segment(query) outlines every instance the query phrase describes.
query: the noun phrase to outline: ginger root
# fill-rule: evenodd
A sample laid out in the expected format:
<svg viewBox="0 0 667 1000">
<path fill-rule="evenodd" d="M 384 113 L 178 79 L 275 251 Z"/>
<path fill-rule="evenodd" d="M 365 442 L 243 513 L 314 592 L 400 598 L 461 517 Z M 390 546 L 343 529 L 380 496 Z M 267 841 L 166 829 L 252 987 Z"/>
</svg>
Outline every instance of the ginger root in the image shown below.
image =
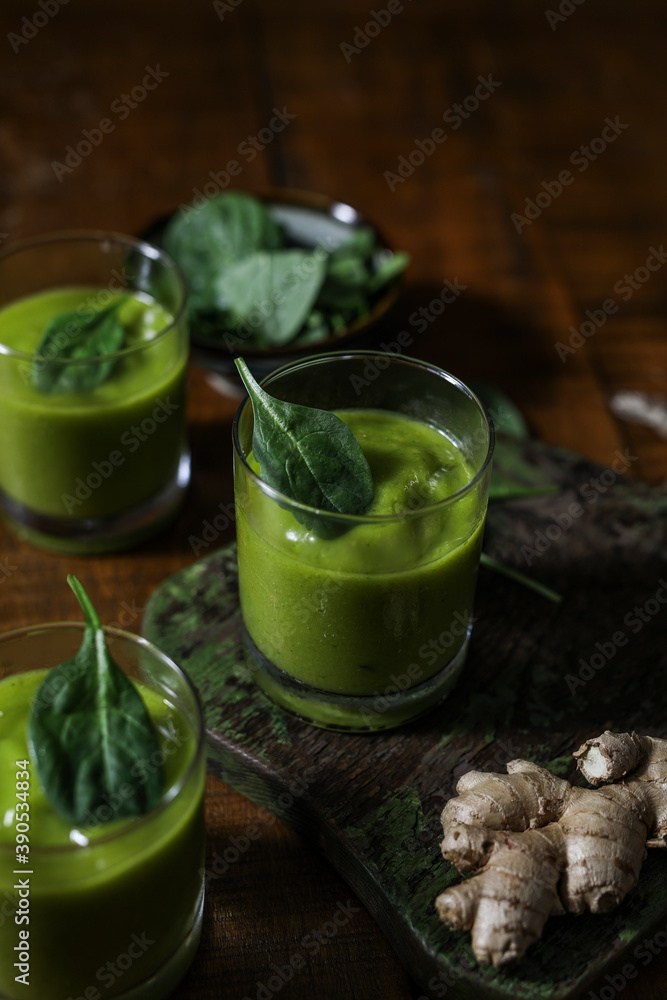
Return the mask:
<svg viewBox="0 0 667 1000">
<path fill-rule="evenodd" d="M 637 882 L 647 847 L 667 847 L 667 740 L 632 734 L 607 733 L 587 741 L 573 755 L 584 778 L 593 785 L 623 780 L 594 789 L 577 787 L 524 759 L 509 762 L 506 775 L 475 771 L 465 774 L 457 783 L 458 796 L 449 800 L 442 813 L 443 830 L 442 853 L 462 873 L 474 872 L 474 877 L 446 890 L 434 902 L 439 916 L 451 928 L 472 931 L 472 947 L 478 962 L 502 967 L 520 959 L 539 936 L 550 914 L 591 912 L 604 913 L 616 907 Z"/>
</svg>

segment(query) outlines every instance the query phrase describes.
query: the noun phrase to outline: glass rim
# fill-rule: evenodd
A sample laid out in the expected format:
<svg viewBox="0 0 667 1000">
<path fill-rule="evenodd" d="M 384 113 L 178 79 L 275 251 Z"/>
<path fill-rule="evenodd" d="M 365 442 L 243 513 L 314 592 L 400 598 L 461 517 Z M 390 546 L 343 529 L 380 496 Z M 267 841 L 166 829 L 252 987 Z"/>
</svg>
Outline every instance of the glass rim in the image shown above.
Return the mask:
<svg viewBox="0 0 667 1000">
<path fill-rule="evenodd" d="M 251 400 L 247 394 L 238 407 L 233 421 L 232 434 L 234 453 L 238 456 L 251 479 L 263 493 L 283 506 L 295 509 L 324 519 L 346 522 L 350 524 L 389 523 L 403 521 L 409 518 L 427 516 L 454 504 L 474 489 L 486 473 L 492 459 L 495 445 L 495 430 L 493 422 L 481 400 L 467 385 L 455 376 L 434 364 L 402 354 L 360 349 L 320 353 L 287 363 L 273 370 L 264 377 L 259 384 L 265 388 L 276 378 L 290 371 L 332 360 L 338 361 L 385 358 L 390 361 L 428 371 L 460 390 L 475 405 L 486 426 L 488 433 L 486 453 L 479 468 L 468 482 L 453 493 L 443 499 L 411 509 L 387 514 L 347 514 L 315 508 L 295 500 L 266 483 L 250 466 L 239 439 L 239 426 L 244 410 Z"/>
<path fill-rule="evenodd" d="M 103 626 L 104 635 L 129 641 L 135 645 L 146 649 L 164 664 L 172 668 L 189 690 L 196 708 L 197 724 L 197 741 L 193 756 L 181 778 L 167 789 L 159 803 L 147 813 L 137 817 L 127 817 L 124 827 L 98 837 L 84 845 L 76 842 L 42 846 L 30 844 L 30 853 L 43 856 L 51 854 L 57 855 L 96 848 L 134 833 L 161 815 L 185 790 L 198 764 L 204 750 L 205 722 L 200 696 L 191 679 L 175 661 L 151 642 L 142 636 L 114 626 Z M 63 631 L 84 632 L 86 625 L 84 621 L 57 621 L 25 626 L 0 632 L 0 649 L 5 642 L 27 637 L 36 633 L 42 634 L 52 631 Z M 0 843 L 0 855 L 14 853 L 17 845 Z M 82 829 L 97 829 L 105 823 L 99 823 L 92 827 L 83 827 Z M 73 824 L 70 829 L 80 829 Z"/>
<path fill-rule="evenodd" d="M 39 359 L 49 364 L 82 366 L 98 363 L 101 357 L 117 360 L 150 348 L 180 324 L 187 310 L 188 290 L 183 275 L 173 258 L 161 247 L 141 238 L 112 231 L 98 230 L 63 230 L 24 239 L 8 246 L 0 252 L 0 267 L 7 260 L 24 252 L 60 243 L 80 243 L 87 242 L 99 245 L 106 241 L 139 252 L 145 257 L 155 261 L 162 260 L 176 279 L 180 294 L 179 306 L 170 323 L 152 338 L 111 353 L 83 358 L 55 358 L 15 348 L 0 342 L 0 355 L 29 363 Z M 34 292 L 27 295 L 0 306 L 1 311 L 40 292 Z M 62 285 L 58 288 L 74 287 Z M 40 291 L 47 291 L 51 289 L 45 288 Z"/>
</svg>

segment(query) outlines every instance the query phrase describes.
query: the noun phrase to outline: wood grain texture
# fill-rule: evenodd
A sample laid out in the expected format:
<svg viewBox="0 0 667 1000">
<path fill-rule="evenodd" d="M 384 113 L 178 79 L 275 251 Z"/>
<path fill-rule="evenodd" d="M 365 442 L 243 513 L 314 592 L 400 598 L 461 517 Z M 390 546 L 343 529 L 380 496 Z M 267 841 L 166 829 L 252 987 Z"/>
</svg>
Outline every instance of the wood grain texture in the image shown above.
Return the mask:
<svg viewBox="0 0 667 1000">
<path fill-rule="evenodd" d="M 522 409 L 536 438 L 574 450 L 608 468 L 617 449 L 635 456 L 627 475 L 658 486 L 667 480 L 667 444 L 651 430 L 613 418 L 607 400 L 620 387 L 667 396 L 666 271 L 657 270 L 626 299 L 613 287 L 638 269 L 667 236 L 664 49 L 667 31 L 661 0 L 629 5 L 618 0 L 588 0 L 551 26 L 543 5 L 479 0 L 422 0 L 410 3 L 348 60 L 341 50 L 385 3 L 241 0 L 220 17 L 210 0 L 71 1 L 15 51 L 9 39 L 39 7 L 28 0 L 5 0 L 0 11 L 0 246 L 39 232 L 77 226 L 139 232 L 154 218 L 193 196 L 270 121 L 274 106 L 298 116 L 242 169 L 238 185 L 250 191 L 277 184 L 309 188 L 352 203 L 378 221 L 392 242 L 412 254 L 408 285 L 393 333 L 406 328 L 414 337 L 411 352 L 441 363 L 463 379 L 484 378 L 501 386 Z M 74 615 L 65 580 L 68 570 L 80 575 L 104 619 L 138 631 L 149 596 L 167 576 L 195 562 L 192 540 L 232 497 L 230 423 L 236 403 L 218 394 L 200 369 L 191 368 L 189 408 L 195 479 L 187 505 L 169 532 L 131 553 L 89 560 L 39 553 L 0 529 L 0 623 L 5 627 Z M 348 888 L 316 851 L 278 821 L 210 888 L 204 946 L 177 1000 L 212 1000 L 224 988 L 230 997 L 256 997 L 261 983 L 298 950 L 304 934 L 328 921 Z M 420 997 L 370 915 L 364 908 L 276 995 L 331 1000 Z M 211 777 L 208 808 L 209 858 L 267 814 Z M 52 166 L 91 129 L 157 64 L 170 75 L 125 117 L 111 113 L 116 129 L 59 182 Z M 622 990 L 624 1000 L 662 1000 L 667 990 L 667 958 L 661 949 L 648 961 L 632 958 L 637 974 Z M 568 167 L 576 179 L 520 233 L 510 218 Z M 384 176 L 439 126 L 448 138 L 393 192 Z M 620 308 L 574 353 L 561 362 L 555 350 L 609 297 Z M 442 115 L 475 91 L 478 77 L 491 75 L 503 85 L 454 131 Z M 575 151 L 600 136 L 605 118 L 618 116 L 628 127 L 582 172 L 568 162 Z M 467 287 L 436 316 L 445 279 Z M 580 598 L 587 608 L 607 601 L 607 583 Z M 606 638 L 606 626 L 582 638 L 590 644 Z M 214 544 L 234 538 L 230 523 Z M 419 333 L 419 309 L 431 316 Z"/>
</svg>

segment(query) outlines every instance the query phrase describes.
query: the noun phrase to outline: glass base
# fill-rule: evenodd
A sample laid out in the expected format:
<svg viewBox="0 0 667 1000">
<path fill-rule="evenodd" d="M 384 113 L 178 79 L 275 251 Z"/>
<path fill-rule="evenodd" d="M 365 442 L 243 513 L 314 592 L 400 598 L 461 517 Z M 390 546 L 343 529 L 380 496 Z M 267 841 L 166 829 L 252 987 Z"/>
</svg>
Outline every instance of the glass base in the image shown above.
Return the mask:
<svg viewBox="0 0 667 1000">
<path fill-rule="evenodd" d="M 110 552 L 130 548 L 155 535 L 175 517 L 183 502 L 190 482 L 191 472 L 190 452 L 185 448 L 181 455 L 176 476 L 160 493 L 133 510 L 102 518 L 58 518 L 36 512 L 13 499 L 0 490 L 0 512 L 16 534 L 33 545 L 50 550 L 83 555 Z"/>
<path fill-rule="evenodd" d="M 462 645 L 453 658 L 436 674 L 421 684 L 400 690 L 394 685 L 372 695 L 356 696 L 327 692 L 297 680 L 277 667 L 263 655 L 243 627 L 243 640 L 247 664 L 257 684 L 276 704 L 289 713 L 317 727 L 336 731 L 359 732 L 374 732 L 394 728 L 414 720 L 434 708 L 446 698 L 456 684 L 466 658 L 470 639 L 471 627 L 467 632 Z"/>
<path fill-rule="evenodd" d="M 203 883 L 195 914 L 193 925 L 191 930 L 178 949 L 154 976 L 129 991 L 119 995 L 115 1000 L 165 1000 L 174 992 L 189 968 L 194 958 L 200 942 L 203 919 L 205 888 L 205 883 Z"/>
<path fill-rule="evenodd" d="M 113 1000 L 166 1000 L 175 990 L 185 975 L 193 961 L 200 942 L 202 929 L 205 897 L 205 882 L 203 881 L 199 897 L 197 901 L 191 929 L 177 950 L 153 976 L 143 982 L 120 994 L 112 993 Z M 4 993 L 0 992 L 0 1000 L 14 1000 Z"/>
</svg>

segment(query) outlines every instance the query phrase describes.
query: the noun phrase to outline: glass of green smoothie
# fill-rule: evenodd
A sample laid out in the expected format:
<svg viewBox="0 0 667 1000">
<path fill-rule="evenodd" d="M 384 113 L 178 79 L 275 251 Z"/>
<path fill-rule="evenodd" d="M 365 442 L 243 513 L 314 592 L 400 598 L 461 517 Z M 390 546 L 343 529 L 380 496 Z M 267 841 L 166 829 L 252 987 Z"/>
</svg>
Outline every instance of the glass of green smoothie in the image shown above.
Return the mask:
<svg viewBox="0 0 667 1000">
<path fill-rule="evenodd" d="M 8 248 L 0 257 L 0 511 L 15 530 L 36 544 L 65 551 L 89 553 L 127 548 L 159 530 L 175 515 L 185 495 L 191 472 L 186 438 L 185 387 L 188 346 L 185 287 L 178 268 L 161 249 L 125 236 L 90 231 L 46 235 Z"/>
<path fill-rule="evenodd" d="M 253 454 L 253 405 L 246 399 L 237 412 L 233 430 L 239 583 L 247 662 L 259 685 L 279 706 L 317 726 L 337 730 L 376 731 L 405 723 L 437 705 L 452 690 L 464 664 L 473 620 L 473 602 L 487 502 L 494 440 L 493 429 L 479 400 L 462 382 L 433 365 L 402 356 L 354 351 L 324 354 L 279 368 L 261 382 L 262 389 L 281 400 L 335 412 L 352 430 L 370 466 L 374 488 L 372 505 L 363 515 L 346 515 L 308 507 L 291 499 L 265 483 Z"/>
<path fill-rule="evenodd" d="M 57 813 L 45 795 L 29 750 L 28 721 L 37 690 L 50 668 L 70 660 L 82 644 L 83 624 L 57 623 L 11 631 L 0 636 L 0 1000 L 111 1000 L 160 1000 L 171 993 L 194 957 L 201 931 L 204 891 L 204 805 L 205 762 L 202 713 L 196 692 L 180 668 L 146 640 L 114 628 L 104 629 L 111 655 L 140 692 L 157 733 L 159 750 L 132 765 L 132 782 L 145 783 L 156 768 L 164 768 L 163 792 L 157 805 L 140 817 L 108 819 L 103 803 L 87 823 L 74 827 Z M 134 794 L 126 784 L 119 786 L 118 795 Z"/>
</svg>

